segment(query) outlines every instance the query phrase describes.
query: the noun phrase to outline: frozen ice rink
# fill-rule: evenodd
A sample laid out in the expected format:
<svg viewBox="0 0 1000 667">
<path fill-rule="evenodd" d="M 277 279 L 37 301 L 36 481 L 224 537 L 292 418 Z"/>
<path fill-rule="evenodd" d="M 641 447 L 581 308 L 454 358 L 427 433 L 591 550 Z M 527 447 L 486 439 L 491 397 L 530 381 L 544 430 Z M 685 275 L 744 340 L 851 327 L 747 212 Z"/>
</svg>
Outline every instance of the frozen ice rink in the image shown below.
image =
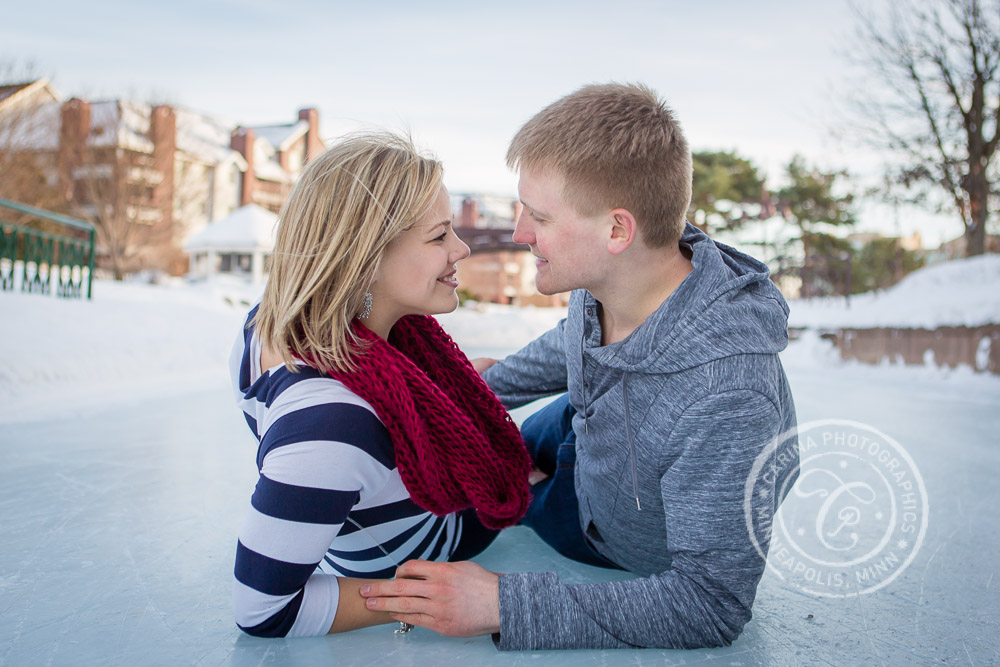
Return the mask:
<svg viewBox="0 0 1000 667">
<path fill-rule="evenodd" d="M 691 651 L 643 650 L 499 653 L 488 638 L 450 639 L 418 628 L 406 636 L 393 635 L 391 625 L 314 639 L 264 640 L 243 635 L 232 622 L 229 601 L 236 534 L 255 480 L 254 443 L 223 385 L 77 411 L 67 408 L 44 417 L 7 415 L 0 427 L 0 499 L 3 545 L 0 555 L 0 665 L 312 665 L 718 664 L 722 665 L 867 664 L 1000 664 L 1000 578 L 994 582 L 1000 548 L 999 472 L 1000 383 L 993 378 L 956 379 L 902 369 L 814 368 L 791 355 L 787 361 L 801 422 L 836 417 L 864 422 L 887 433 L 907 449 L 922 473 L 931 507 L 926 537 L 913 562 L 898 578 L 873 594 L 843 598 L 819 598 L 769 572 L 760 586 L 752 620 L 732 647 Z M 549 570 L 574 583 L 623 576 L 563 560 L 523 528 L 510 529 L 478 560 L 495 571 Z"/>
<path fill-rule="evenodd" d="M 799 423 L 835 419 L 857 421 L 899 443 L 922 475 L 930 511 L 921 545 L 880 544 L 880 552 L 914 555 L 906 567 L 896 561 L 895 577 L 870 594 L 824 597 L 784 569 L 796 550 L 773 547 L 750 621 L 732 647 L 691 651 L 641 650 L 499 653 L 489 638 L 451 639 L 417 628 L 407 636 L 394 635 L 390 626 L 313 639 L 265 640 L 242 635 L 231 618 L 230 591 L 237 534 L 256 480 L 256 444 L 234 405 L 226 380 L 226 358 L 255 289 L 217 284 L 154 286 L 100 283 L 93 302 L 72 302 L 7 292 L 0 297 L 0 665 L 499 665 L 532 664 L 593 665 L 1000 664 L 1000 578 L 994 581 L 1000 549 L 1000 377 L 930 368 L 873 367 L 842 363 L 816 333 L 807 333 L 781 355 L 795 394 Z M 900 287 L 852 304 L 792 304 L 799 326 L 828 326 L 862 316 L 929 318 L 930 323 L 953 323 L 958 316 L 994 321 L 1000 308 L 995 289 L 1000 259 L 982 258 L 934 269 L 960 276 L 907 292 Z M 559 310 L 488 308 L 443 315 L 440 321 L 471 356 L 503 356 L 557 323 Z M 573 583 L 628 576 L 572 563 L 555 554 L 525 528 L 506 531 L 478 560 L 495 571 L 550 570 Z M 778 513 L 791 525 L 815 511 L 815 489 L 801 479 Z M 817 545 L 815 536 L 792 532 L 794 543 L 807 550 Z"/>
</svg>

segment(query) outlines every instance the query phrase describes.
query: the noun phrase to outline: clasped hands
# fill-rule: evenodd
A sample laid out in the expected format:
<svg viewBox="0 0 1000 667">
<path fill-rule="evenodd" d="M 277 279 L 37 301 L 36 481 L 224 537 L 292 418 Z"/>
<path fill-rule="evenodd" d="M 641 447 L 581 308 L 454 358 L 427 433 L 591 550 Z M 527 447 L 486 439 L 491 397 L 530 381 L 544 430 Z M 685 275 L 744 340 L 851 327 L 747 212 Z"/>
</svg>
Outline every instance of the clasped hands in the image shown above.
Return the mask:
<svg viewBox="0 0 1000 667">
<path fill-rule="evenodd" d="M 499 603 L 499 575 L 471 562 L 434 562 L 422 560 L 410 560 L 397 569 L 395 579 L 368 583 L 360 586 L 360 593 L 365 599 L 368 610 L 386 612 L 395 620 L 426 628 L 443 635 L 455 637 L 469 637 L 500 632 Z M 472 360 L 474 367 L 480 374 L 498 361 L 491 359 L 481 358 Z M 533 469 L 529 483 L 533 484 L 547 476 Z"/>
<path fill-rule="evenodd" d="M 443 635 L 455 637 L 469 637 L 500 632 L 499 603 L 499 575 L 471 562 L 434 562 L 422 560 L 410 560 L 397 569 L 395 579 L 368 583 L 361 586 L 360 593 L 365 599 L 368 610 L 387 612 L 395 620 L 426 628 Z"/>
</svg>

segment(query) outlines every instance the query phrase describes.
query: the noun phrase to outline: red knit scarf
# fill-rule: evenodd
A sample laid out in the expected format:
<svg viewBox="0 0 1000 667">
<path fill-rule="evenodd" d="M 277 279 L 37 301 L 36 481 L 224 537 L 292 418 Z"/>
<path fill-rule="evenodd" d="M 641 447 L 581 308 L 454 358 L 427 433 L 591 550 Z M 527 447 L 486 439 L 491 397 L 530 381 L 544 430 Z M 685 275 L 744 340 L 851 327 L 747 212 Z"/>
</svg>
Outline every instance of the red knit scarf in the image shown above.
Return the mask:
<svg viewBox="0 0 1000 667">
<path fill-rule="evenodd" d="M 387 342 L 356 321 L 351 326 L 357 336 L 371 346 L 355 357 L 356 372 L 329 374 L 371 404 L 389 431 L 394 445 L 396 464 L 404 484 L 416 504 L 439 516 L 474 506 L 484 527 L 501 529 L 515 524 L 526 512 L 530 499 L 528 480 L 530 460 L 516 425 L 462 352 L 434 318 L 426 316 L 407 316 L 395 323 Z"/>
</svg>

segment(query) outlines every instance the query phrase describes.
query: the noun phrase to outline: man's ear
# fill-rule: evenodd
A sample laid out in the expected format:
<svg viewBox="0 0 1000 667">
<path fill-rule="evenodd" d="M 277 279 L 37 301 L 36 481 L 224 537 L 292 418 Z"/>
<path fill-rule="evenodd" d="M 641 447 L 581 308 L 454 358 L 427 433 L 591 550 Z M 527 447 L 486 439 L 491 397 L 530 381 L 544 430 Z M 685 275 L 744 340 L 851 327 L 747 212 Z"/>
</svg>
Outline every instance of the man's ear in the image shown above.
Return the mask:
<svg viewBox="0 0 1000 667">
<path fill-rule="evenodd" d="M 617 255 L 623 252 L 638 240 L 638 227 L 635 218 L 627 209 L 618 208 L 610 211 L 609 215 L 611 219 L 610 233 L 608 239 L 608 250 L 612 255 Z"/>
</svg>

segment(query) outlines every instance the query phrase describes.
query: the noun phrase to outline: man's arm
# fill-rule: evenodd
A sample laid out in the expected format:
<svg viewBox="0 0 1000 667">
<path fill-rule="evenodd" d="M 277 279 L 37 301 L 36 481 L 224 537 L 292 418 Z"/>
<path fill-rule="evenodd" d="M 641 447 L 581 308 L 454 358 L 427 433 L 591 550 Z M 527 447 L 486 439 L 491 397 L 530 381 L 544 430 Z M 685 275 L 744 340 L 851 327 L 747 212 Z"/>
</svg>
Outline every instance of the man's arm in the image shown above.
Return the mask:
<svg viewBox="0 0 1000 667">
<path fill-rule="evenodd" d="M 611 648 L 621 647 L 697 648 L 728 645 L 738 636 L 751 616 L 750 609 L 765 565 L 747 530 L 744 509 L 745 484 L 758 454 L 781 430 L 780 414 L 770 399 L 755 391 L 733 391 L 706 397 L 688 407 L 673 428 L 668 452 L 679 454 L 668 466 L 660 484 L 666 522 L 667 550 L 674 556 L 669 570 L 647 578 L 598 584 L 566 586 L 552 573 L 522 573 L 503 576 L 498 586 L 501 617 L 501 649 Z M 754 520 L 769 522 L 776 508 L 773 496 L 762 503 L 756 498 L 752 509 Z M 760 542 L 766 554 L 766 538 Z"/>
<path fill-rule="evenodd" d="M 484 379 L 508 409 L 519 407 L 535 400 L 567 391 L 567 376 L 565 342 L 565 318 L 556 327 L 542 335 L 517 352 L 481 372 Z"/>
<path fill-rule="evenodd" d="M 739 635 L 750 616 L 750 608 L 765 565 L 748 535 L 743 510 L 744 485 L 757 455 L 780 430 L 780 415 L 770 400 L 755 391 L 738 391 L 709 397 L 689 406 L 672 431 L 682 440 L 672 450 L 679 453 L 661 480 L 661 492 L 666 510 L 667 548 L 674 556 L 670 569 L 654 576 L 600 584 L 566 585 L 553 573 L 521 573 L 499 576 L 497 607 L 500 619 L 500 649 L 507 650 L 650 647 L 691 648 L 728 645 Z M 435 617 L 476 618 L 486 613 L 485 602 L 457 601 L 450 610 L 428 591 L 426 578 L 419 594 L 416 588 L 390 592 L 375 586 L 368 596 L 382 594 L 374 609 L 422 613 L 433 606 Z M 450 588 L 459 590 L 486 571 L 438 572 Z M 774 509 L 773 499 L 753 507 L 755 520 L 769 521 Z M 448 634 L 467 632 L 469 628 L 459 627 Z M 766 539 L 760 543 L 766 554 Z"/>
</svg>

